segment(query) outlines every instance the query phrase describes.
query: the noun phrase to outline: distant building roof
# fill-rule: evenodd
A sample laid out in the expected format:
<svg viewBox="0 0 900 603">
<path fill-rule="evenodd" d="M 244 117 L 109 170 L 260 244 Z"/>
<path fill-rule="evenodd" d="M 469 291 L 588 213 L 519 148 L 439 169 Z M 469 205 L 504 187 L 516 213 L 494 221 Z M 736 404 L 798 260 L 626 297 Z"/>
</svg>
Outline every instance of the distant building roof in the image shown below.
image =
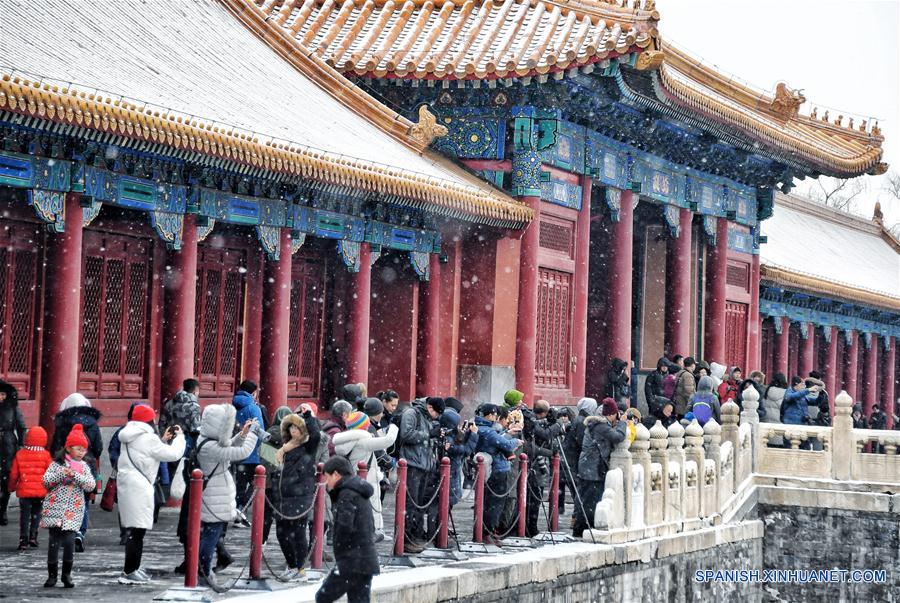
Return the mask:
<svg viewBox="0 0 900 603">
<path fill-rule="evenodd" d="M 762 223 L 762 233 L 768 240 L 761 247 L 762 279 L 789 288 L 822 294 L 844 300 L 893 309 L 900 309 L 900 245 L 880 223 L 832 209 L 802 198 L 778 194 L 776 198 L 773 217 Z"/>
<path fill-rule="evenodd" d="M 436 130 L 421 122 L 418 126 L 389 110 L 320 60 L 293 53 L 290 45 L 280 47 L 255 35 L 262 28 L 237 0 L 176 0 L 103 0 L 87 2 L 53 0 L 48 2 L 4 2 L 0 56 L 7 69 L 0 68 L 0 108 L 46 121 L 59 122 L 222 158 L 259 168 L 413 200 L 439 213 L 511 227 L 529 222 L 531 210 L 426 147 Z"/>
</svg>

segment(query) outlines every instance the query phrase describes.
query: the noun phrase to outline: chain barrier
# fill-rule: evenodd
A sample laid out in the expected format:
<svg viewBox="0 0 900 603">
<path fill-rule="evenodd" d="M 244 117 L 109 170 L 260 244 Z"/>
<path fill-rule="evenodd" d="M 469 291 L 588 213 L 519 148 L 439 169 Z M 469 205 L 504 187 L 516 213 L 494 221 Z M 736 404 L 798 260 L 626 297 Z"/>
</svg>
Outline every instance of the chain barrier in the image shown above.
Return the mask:
<svg viewBox="0 0 900 603">
<path fill-rule="evenodd" d="M 518 486 L 518 481 L 522 470 L 518 470 L 513 480 L 512 479 L 513 484 L 505 494 L 499 494 L 489 487 L 488 482 L 490 480 L 485 480 L 485 488 L 489 493 L 495 497 L 500 498 L 505 498 L 509 496 Z"/>
<path fill-rule="evenodd" d="M 438 484 L 434 494 L 427 504 L 422 506 L 418 505 L 412 498 L 408 492 L 407 502 L 411 503 L 413 507 L 419 510 L 427 510 L 435 501 L 441 490 L 444 480 L 443 475 Z"/>
<path fill-rule="evenodd" d="M 302 519 L 311 513 L 314 510 L 316 493 L 314 489 L 312 501 L 308 509 L 307 509 L 297 516 L 287 516 L 280 512 L 271 501 L 267 495 L 265 497 L 266 502 L 271 511 L 281 519 L 290 521 L 294 521 Z M 325 487 L 325 483 L 320 483 L 315 486 L 316 491 L 319 488 Z"/>
<path fill-rule="evenodd" d="M 250 560 L 251 554 L 248 554 L 247 558 L 238 576 L 234 578 L 230 585 L 226 587 L 219 585 L 214 573 L 210 575 L 206 575 L 201 566 L 200 575 L 204 577 L 208 585 L 215 593 L 220 594 L 227 593 L 233 589 L 241 579 L 248 568 Z"/>
</svg>

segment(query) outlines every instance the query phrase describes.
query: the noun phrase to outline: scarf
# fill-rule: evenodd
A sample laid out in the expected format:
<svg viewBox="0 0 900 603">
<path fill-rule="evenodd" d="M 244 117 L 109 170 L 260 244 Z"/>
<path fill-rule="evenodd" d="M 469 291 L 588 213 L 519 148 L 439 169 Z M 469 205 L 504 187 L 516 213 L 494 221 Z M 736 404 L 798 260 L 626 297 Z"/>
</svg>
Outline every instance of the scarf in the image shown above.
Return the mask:
<svg viewBox="0 0 900 603">
<path fill-rule="evenodd" d="M 284 464 L 284 458 L 285 454 L 297 448 L 301 445 L 296 438 L 292 438 L 292 439 L 283 445 L 276 453 L 276 464 L 280 466 Z"/>
<path fill-rule="evenodd" d="M 67 453 L 65 458 L 69 467 L 76 471 L 80 473 L 84 472 L 84 466 L 85 466 L 83 461 L 79 461 L 75 459 L 68 454 Z"/>
</svg>

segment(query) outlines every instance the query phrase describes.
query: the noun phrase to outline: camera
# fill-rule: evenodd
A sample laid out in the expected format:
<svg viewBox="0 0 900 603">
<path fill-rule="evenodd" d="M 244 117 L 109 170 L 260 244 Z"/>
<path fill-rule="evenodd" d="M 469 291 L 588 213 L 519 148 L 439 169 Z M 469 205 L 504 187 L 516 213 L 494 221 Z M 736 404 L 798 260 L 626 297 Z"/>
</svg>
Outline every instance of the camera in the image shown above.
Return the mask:
<svg viewBox="0 0 900 603">
<path fill-rule="evenodd" d="M 269 441 L 272 437 L 256 420 L 251 423 L 250 431 L 255 434 L 260 441 L 265 443 Z"/>
</svg>

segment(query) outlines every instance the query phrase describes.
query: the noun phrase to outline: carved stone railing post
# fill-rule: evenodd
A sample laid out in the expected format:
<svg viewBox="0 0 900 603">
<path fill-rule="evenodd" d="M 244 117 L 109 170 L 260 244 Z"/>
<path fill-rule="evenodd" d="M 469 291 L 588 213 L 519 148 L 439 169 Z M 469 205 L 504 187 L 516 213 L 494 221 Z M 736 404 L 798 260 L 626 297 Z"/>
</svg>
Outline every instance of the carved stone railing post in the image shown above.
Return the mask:
<svg viewBox="0 0 900 603">
<path fill-rule="evenodd" d="M 687 461 L 692 461 L 696 464 L 697 470 L 698 510 L 698 516 L 703 517 L 715 511 L 714 510 L 706 511 L 703 506 L 705 486 L 705 455 L 703 447 L 704 438 L 703 435 L 703 429 L 695 418 L 685 429 L 685 456 Z"/>
<path fill-rule="evenodd" d="M 660 465 L 659 479 L 659 483 L 654 485 L 652 475 L 650 479 L 651 489 L 658 488 L 661 496 L 661 500 L 662 512 L 652 508 L 648 504 L 648 508 L 660 522 L 665 521 L 668 510 L 668 454 L 667 450 L 668 442 L 668 432 L 658 420 L 649 431 L 650 437 L 651 474 L 652 472 L 652 465 Z"/>
<path fill-rule="evenodd" d="M 750 387 L 742 391 L 742 405 L 743 409 L 740 414 L 740 423 L 745 423 L 750 425 L 752 430 L 751 439 L 752 445 L 758 446 L 757 440 L 759 431 L 759 417 L 758 413 L 759 403 L 759 393 L 755 387 Z M 758 465 L 756 450 L 752 456 L 752 471 L 756 472 Z"/>
<path fill-rule="evenodd" d="M 641 422 L 636 425 L 636 436 L 630 447 L 633 465 L 640 466 L 640 485 L 635 478 L 633 485 L 633 494 L 632 499 L 634 512 L 629 522 L 629 527 L 643 527 L 649 523 L 649 516 L 651 456 L 649 452 L 650 446 L 650 432 Z M 634 502 L 634 497 L 641 495 L 640 517 L 636 516 L 638 512 L 637 506 Z M 633 472 L 633 479 L 637 473 Z M 640 487 L 640 494 L 637 493 Z"/>
<path fill-rule="evenodd" d="M 715 470 L 717 491 L 716 500 L 716 512 L 720 512 L 724 501 L 728 500 L 733 492 L 733 479 L 732 474 L 728 471 L 726 479 L 723 464 L 721 445 L 721 434 L 722 428 L 714 419 L 710 419 L 704 426 L 704 440 L 706 448 L 706 457 L 715 463 Z"/>
<path fill-rule="evenodd" d="M 738 421 L 740 409 L 734 402 L 730 401 L 722 405 L 720 414 L 722 422 L 721 429 L 721 442 L 732 442 L 733 460 L 733 482 L 731 486 L 731 491 L 736 492 L 739 485 L 739 453 L 740 449 Z"/>
<path fill-rule="evenodd" d="M 618 468 L 622 470 L 623 480 L 624 517 L 627 522 L 632 510 L 632 459 L 629 450 L 629 440 L 627 434 L 624 439 L 616 445 L 610 456 L 609 468 L 614 469 Z"/>
<path fill-rule="evenodd" d="M 833 478 L 839 480 L 851 480 L 851 471 L 852 459 L 855 453 L 855 443 L 853 439 L 853 431 L 851 413 L 853 401 L 846 391 L 841 391 L 835 399 L 835 414 L 832 428 L 833 444 L 831 448 Z"/>
<path fill-rule="evenodd" d="M 667 448 L 668 458 L 668 468 L 664 478 L 668 483 L 666 487 L 668 488 L 666 521 L 675 521 L 683 518 L 684 502 L 685 465 L 684 440 L 684 428 L 677 421 L 668 427 L 668 444 Z"/>
</svg>

